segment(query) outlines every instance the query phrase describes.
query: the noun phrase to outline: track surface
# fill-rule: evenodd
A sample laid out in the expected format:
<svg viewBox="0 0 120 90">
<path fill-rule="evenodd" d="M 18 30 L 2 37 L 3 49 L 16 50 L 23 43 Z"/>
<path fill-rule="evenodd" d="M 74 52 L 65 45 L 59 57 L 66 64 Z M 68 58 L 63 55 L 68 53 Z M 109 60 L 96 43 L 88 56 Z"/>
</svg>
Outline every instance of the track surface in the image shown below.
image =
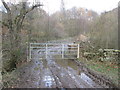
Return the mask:
<svg viewBox="0 0 120 90">
<path fill-rule="evenodd" d="M 104 87 L 100 85 L 95 82 L 88 76 L 83 72 L 80 71 L 79 66 L 76 65 L 78 64 L 73 63 L 75 61 L 69 60 L 56 60 L 52 53 L 50 52 L 49 51 L 51 50 L 48 50 L 48 55 L 47 59 L 42 59 L 42 56 L 43 58 L 45 54 L 44 52 L 40 52 L 40 49 L 36 49 L 38 50 L 34 50 L 32 54 L 33 56 L 32 60 L 29 62 L 27 66 L 20 70 L 20 73 L 22 73 L 20 77 L 21 78 L 19 83 L 17 87 L 22 88 L 100 88 Z M 50 48 L 53 50 L 56 50 L 55 46 L 54 48 Z M 71 65 L 67 65 L 71 62 L 72 62 L 72 64 Z M 60 53 L 59 51 L 58 49 L 58 53 Z M 67 64 L 65 64 L 66 62 Z M 78 69 L 75 69 L 76 68 Z"/>
</svg>

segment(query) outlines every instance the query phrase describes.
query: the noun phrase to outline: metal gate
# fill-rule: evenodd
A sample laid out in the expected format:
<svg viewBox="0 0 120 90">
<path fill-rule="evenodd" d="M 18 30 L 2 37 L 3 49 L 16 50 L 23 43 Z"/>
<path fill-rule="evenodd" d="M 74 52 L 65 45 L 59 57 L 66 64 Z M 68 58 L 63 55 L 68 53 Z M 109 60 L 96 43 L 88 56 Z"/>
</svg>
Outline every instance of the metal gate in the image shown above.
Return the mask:
<svg viewBox="0 0 120 90">
<path fill-rule="evenodd" d="M 65 44 L 59 43 L 30 43 L 29 56 L 30 61 L 33 57 L 33 53 L 36 49 L 37 50 L 37 54 L 39 54 L 39 56 L 43 56 L 41 55 L 45 56 L 43 58 L 45 59 L 52 55 L 53 56 L 58 56 L 60 57 L 56 59 L 75 59 L 79 58 L 79 44 L 69 43 L 63 43 Z"/>
</svg>

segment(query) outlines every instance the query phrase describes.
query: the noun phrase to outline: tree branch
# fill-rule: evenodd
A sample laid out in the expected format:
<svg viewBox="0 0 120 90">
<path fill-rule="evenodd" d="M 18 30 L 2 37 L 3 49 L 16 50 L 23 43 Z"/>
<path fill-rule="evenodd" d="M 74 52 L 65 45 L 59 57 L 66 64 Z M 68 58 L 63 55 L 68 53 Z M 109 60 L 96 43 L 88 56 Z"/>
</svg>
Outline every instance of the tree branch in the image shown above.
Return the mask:
<svg viewBox="0 0 120 90">
<path fill-rule="evenodd" d="M 1 0 L 3 4 L 6 9 L 8 14 L 8 17 L 9 29 L 13 30 L 12 29 L 12 24 L 11 11 L 10 9 L 4 0 Z"/>
<path fill-rule="evenodd" d="M 10 12 L 10 9 L 4 0 L 1 0 L 3 4 L 7 11 L 8 12 Z"/>
<path fill-rule="evenodd" d="M 37 4 L 31 7 L 30 9 L 26 10 L 26 5 L 25 7 L 26 3 L 27 2 L 23 2 L 22 4 L 22 8 L 20 12 L 20 15 L 17 15 L 14 21 L 16 22 L 14 23 L 18 23 L 16 24 L 21 23 L 22 23 L 27 13 L 28 13 L 38 7 L 43 6 L 42 4 Z"/>
<path fill-rule="evenodd" d="M 31 8 L 27 10 L 26 11 L 22 16 L 21 21 L 22 22 L 20 22 L 22 26 L 22 24 L 24 19 L 27 13 L 28 13 L 38 7 L 43 6 L 42 4 L 37 4 L 33 6 Z"/>
<path fill-rule="evenodd" d="M 13 5 L 16 11 L 18 9 L 17 6 L 18 5 L 20 4 L 15 5 L 11 3 L 12 7 Z"/>
<path fill-rule="evenodd" d="M 32 8 L 30 8 L 30 9 L 26 11 L 26 14 L 38 7 L 43 6 L 42 4 L 39 4 L 32 6 Z"/>
</svg>

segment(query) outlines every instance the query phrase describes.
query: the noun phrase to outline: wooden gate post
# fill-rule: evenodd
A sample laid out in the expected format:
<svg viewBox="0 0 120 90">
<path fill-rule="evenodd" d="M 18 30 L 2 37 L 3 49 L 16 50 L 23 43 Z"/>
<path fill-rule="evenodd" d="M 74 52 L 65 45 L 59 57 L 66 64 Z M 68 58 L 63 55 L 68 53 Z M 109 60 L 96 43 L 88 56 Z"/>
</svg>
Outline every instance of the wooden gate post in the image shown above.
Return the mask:
<svg viewBox="0 0 120 90">
<path fill-rule="evenodd" d="M 62 60 L 64 57 L 64 44 L 62 44 Z"/>
<path fill-rule="evenodd" d="M 77 54 L 77 58 L 79 58 L 79 43 L 78 45 L 78 49 Z"/>
<path fill-rule="evenodd" d="M 27 42 L 27 63 L 29 60 L 29 44 Z"/>
<path fill-rule="evenodd" d="M 30 45 L 27 41 L 27 63 L 30 59 Z"/>
</svg>

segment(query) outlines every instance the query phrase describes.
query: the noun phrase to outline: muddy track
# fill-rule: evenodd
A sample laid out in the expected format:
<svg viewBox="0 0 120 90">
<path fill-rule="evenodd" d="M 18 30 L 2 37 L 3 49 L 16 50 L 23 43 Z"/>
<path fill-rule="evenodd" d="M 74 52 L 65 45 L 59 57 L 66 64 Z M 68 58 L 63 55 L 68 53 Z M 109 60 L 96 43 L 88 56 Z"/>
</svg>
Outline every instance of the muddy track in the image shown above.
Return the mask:
<svg viewBox="0 0 120 90">
<path fill-rule="evenodd" d="M 21 78 L 19 82 L 18 81 L 18 86 L 15 88 L 106 88 L 110 87 L 112 88 L 115 86 L 109 81 L 111 80 L 106 79 L 98 74 L 97 74 L 89 69 L 83 64 L 77 61 L 67 60 L 56 60 L 53 55 L 48 52 L 48 57 L 46 59 L 42 59 L 43 56 L 44 58 L 44 53 L 37 53 L 41 50 L 34 50 L 33 54 L 33 58 L 32 59 L 28 64 L 27 66 L 20 69 L 20 73 L 22 73 L 19 77 Z M 52 48 L 52 50 L 56 49 L 57 48 Z M 70 63 L 71 63 L 71 65 L 67 65 Z M 76 68 L 78 69 L 76 71 L 75 67 Z M 73 68 L 73 64 L 74 66 L 75 68 Z M 80 73 L 77 72 L 80 71 Z"/>
</svg>

